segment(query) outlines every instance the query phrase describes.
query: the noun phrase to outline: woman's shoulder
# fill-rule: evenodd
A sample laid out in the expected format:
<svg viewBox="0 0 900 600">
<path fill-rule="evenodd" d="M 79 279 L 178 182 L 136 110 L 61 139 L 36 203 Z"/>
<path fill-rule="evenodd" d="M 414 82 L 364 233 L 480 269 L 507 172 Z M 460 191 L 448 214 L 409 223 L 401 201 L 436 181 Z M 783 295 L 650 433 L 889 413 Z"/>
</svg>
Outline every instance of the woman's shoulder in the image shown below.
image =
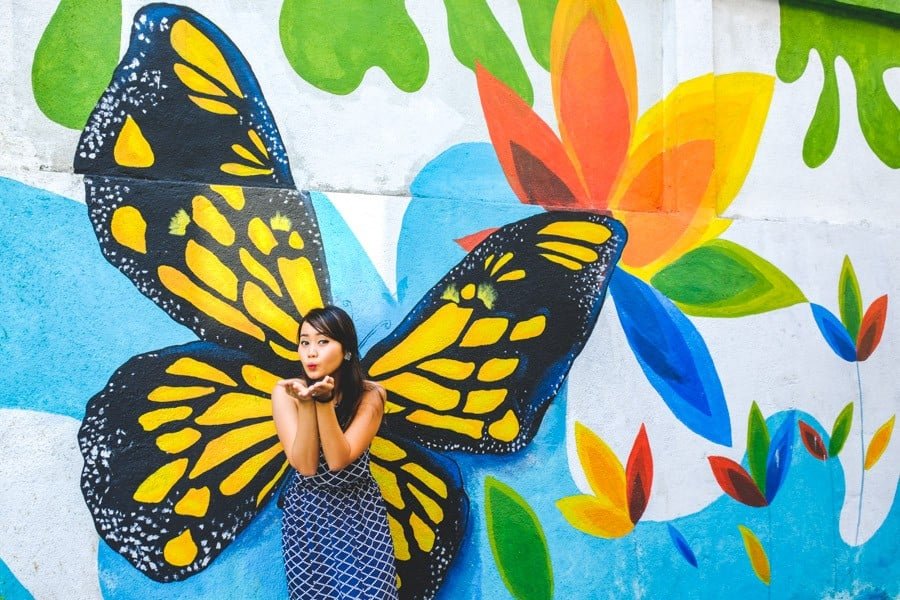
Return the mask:
<svg viewBox="0 0 900 600">
<path fill-rule="evenodd" d="M 386 391 L 383 386 L 376 382 L 368 380 L 364 380 L 363 385 L 363 398 L 373 396 L 379 399 L 383 403 L 386 399 Z"/>
</svg>

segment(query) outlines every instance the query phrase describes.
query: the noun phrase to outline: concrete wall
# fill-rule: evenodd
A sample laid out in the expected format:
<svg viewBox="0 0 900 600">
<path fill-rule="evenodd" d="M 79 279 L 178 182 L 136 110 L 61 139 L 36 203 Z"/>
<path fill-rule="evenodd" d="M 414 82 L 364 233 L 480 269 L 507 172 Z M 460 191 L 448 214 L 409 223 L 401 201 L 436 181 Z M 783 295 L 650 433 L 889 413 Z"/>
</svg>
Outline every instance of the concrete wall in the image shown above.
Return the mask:
<svg viewBox="0 0 900 600">
<path fill-rule="evenodd" d="M 895 312 L 900 144 L 900 13 L 890 2 L 838 0 L 644 0 L 443 2 L 188 2 L 189 8 L 103 0 L 9 1 L 0 28 L 0 259 L 5 270 L 0 289 L 0 478 L 0 597 L 9 598 L 285 597 L 276 499 L 285 474 L 265 401 L 273 379 L 293 374 L 292 347 L 297 314 L 328 300 L 345 307 L 358 323 L 368 374 L 389 389 L 388 415 L 372 450 L 392 521 L 403 597 L 619 598 L 624 597 L 895 597 L 900 594 L 899 449 L 892 437 L 900 392 L 894 371 L 900 328 Z"/>
</svg>

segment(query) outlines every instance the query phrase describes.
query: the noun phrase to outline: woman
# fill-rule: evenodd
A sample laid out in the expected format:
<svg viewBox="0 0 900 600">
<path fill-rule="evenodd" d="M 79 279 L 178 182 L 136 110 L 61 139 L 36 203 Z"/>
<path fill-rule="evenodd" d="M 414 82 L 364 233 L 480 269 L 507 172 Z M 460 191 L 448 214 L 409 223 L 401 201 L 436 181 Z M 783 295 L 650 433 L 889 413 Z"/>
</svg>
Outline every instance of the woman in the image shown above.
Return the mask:
<svg viewBox="0 0 900 600">
<path fill-rule="evenodd" d="M 345 311 L 332 305 L 309 311 L 300 324 L 298 350 L 302 367 L 301 377 L 279 381 L 272 392 L 273 414 L 278 435 L 290 463 L 298 472 L 286 491 L 282 535 L 284 559 L 291 598 L 397 599 L 394 557 L 384 501 L 369 469 L 369 447 L 380 425 L 384 410 L 385 392 L 379 385 L 364 380 L 359 360 L 357 335 L 352 321 Z"/>
</svg>

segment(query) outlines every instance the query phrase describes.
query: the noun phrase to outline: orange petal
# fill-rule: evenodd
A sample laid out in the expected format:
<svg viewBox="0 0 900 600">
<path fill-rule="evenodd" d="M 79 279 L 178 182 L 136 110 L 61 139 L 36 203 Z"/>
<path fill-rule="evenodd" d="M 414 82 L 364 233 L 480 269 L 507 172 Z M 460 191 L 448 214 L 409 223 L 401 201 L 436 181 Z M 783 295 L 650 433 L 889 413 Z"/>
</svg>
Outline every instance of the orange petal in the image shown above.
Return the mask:
<svg viewBox="0 0 900 600">
<path fill-rule="evenodd" d="M 633 122 L 630 120 L 628 99 L 614 61 L 612 51 L 595 14 L 589 11 L 570 37 L 564 58 L 558 69 L 551 72 L 554 88 L 560 95 L 555 99 L 561 137 L 571 160 L 575 164 L 591 198 L 591 207 L 605 210 L 612 187 L 622 168 L 629 144 Z"/>
<path fill-rule="evenodd" d="M 591 535 L 609 539 L 623 537 L 633 530 L 634 526 L 629 517 L 628 512 L 613 508 L 592 496 L 586 495 L 578 495 L 564 498 L 557 501 L 556 505 L 566 519 L 573 527 Z"/>
<path fill-rule="evenodd" d="M 871 469 L 878 461 L 884 453 L 890 441 L 895 421 L 895 414 L 877 430 L 869 444 L 865 456 L 864 466 L 865 470 Z"/>
<path fill-rule="evenodd" d="M 623 465 L 605 442 L 580 422 L 575 422 L 575 436 L 577 452 L 588 483 L 596 496 L 602 502 L 610 509 L 623 513 L 627 519 L 629 514 L 627 501 L 625 471 Z"/>
<path fill-rule="evenodd" d="M 575 170 L 560 141 L 547 124 L 513 91 L 479 64 L 475 68 L 481 102 L 492 143 L 504 172 L 513 190 L 523 203 L 538 204 L 549 208 L 586 206 L 586 197 Z"/>
</svg>

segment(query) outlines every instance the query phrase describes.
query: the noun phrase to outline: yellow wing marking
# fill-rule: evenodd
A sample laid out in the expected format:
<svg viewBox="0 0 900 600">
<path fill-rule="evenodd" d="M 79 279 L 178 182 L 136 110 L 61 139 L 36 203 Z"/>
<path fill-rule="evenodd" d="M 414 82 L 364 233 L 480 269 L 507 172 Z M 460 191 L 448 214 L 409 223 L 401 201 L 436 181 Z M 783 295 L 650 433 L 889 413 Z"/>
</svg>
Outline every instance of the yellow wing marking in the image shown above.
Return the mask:
<svg viewBox="0 0 900 600">
<path fill-rule="evenodd" d="M 408 364 L 436 354 L 455 342 L 470 319 L 473 309 L 462 307 L 452 303 L 447 303 L 441 307 L 432 315 L 424 321 L 407 336 L 375 362 L 370 369 L 370 375 L 376 377 L 384 373 L 396 370 Z"/>
<path fill-rule="evenodd" d="M 257 249 L 264 254 L 268 256 L 274 247 L 278 245 L 276 238 L 267 224 L 260 217 L 255 217 L 248 223 L 248 236 Z"/>
<path fill-rule="evenodd" d="M 517 270 L 510 271 L 504 274 L 497 279 L 498 282 L 511 281 L 520 280 L 526 278 L 526 271 L 521 269 L 515 269 Z"/>
<path fill-rule="evenodd" d="M 612 234 L 610 230 L 603 225 L 586 221 L 557 221 L 547 225 L 537 233 L 541 235 L 551 235 L 561 237 L 565 237 L 594 244 L 600 244 L 608 240 Z"/>
<path fill-rule="evenodd" d="M 290 349 L 283 346 L 272 341 L 268 342 L 270 349 L 280 357 L 290 361 L 297 361 L 300 359 L 296 349 Z"/>
<path fill-rule="evenodd" d="M 519 341 L 536 337 L 542 334 L 546 326 L 546 317 L 543 315 L 538 315 L 529 319 L 520 322 L 515 325 L 509 337 L 510 341 Z"/>
<path fill-rule="evenodd" d="M 185 236 L 187 227 L 191 222 L 191 218 L 184 209 L 179 209 L 173 216 L 170 221 L 168 230 L 171 235 Z"/>
<path fill-rule="evenodd" d="M 249 274 L 253 276 L 263 283 L 279 297 L 283 297 L 283 293 L 277 281 L 270 271 L 253 257 L 245 248 L 239 248 L 239 257 L 242 264 Z"/>
<path fill-rule="evenodd" d="M 491 271 L 491 276 L 495 275 L 500 269 L 514 257 L 514 254 L 510 252 L 507 252 L 495 263 Z"/>
<path fill-rule="evenodd" d="M 280 479 L 286 470 L 289 464 L 287 461 L 284 461 L 281 467 L 274 477 L 269 482 L 264 485 L 256 499 L 256 505 L 259 506 L 262 502 L 266 495 Z"/>
<path fill-rule="evenodd" d="M 277 262 L 280 276 L 286 288 L 291 299 L 301 315 L 307 314 L 310 310 L 324 306 L 318 285 L 317 278 L 310 261 L 306 258 L 288 259 L 281 257 Z"/>
<path fill-rule="evenodd" d="M 224 163 L 220 166 L 220 170 L 225 173 L 237 176 L 245 177 L 270 174 L 274 172 L 274 168 L 263 168 L 251 167 L 238 163 Z"/>
<path fill-rule="evenodd" d="M 207 395 L 215 391 L 215 387 L 199 386 L 158 386 L 147 395 L 148 400 L 155 402 L 167 402 L 178 401 L 197 398 Z"/>
<path fill-rule="evenodd" d="M 461 300 L 458 289 L 455 284 L 449 284 L 446 289 L 442 292 L 441 299 L 450 301 L 458 304 Z"/>
<path fill-rule="evenodd" d="M 373 440 L 370 447 L 371 453 L 379 459 L 391 462 L 405 458 L 407 454 L 400 446 L 384 438 L 376 436 Z"/>
<path fill-rule="evenodd" d="M 406 408 L 390 401 L 388 399 L 385 403 L 385 414 L 393 414 L 402 412 L 406 410 Z"/>
<path fill-rule="evenodd" d="M 181 58 L 197 67 L 217 80 L 235 95 L 240 98 L 244 97 L 226 60 L 216 45 L 207 37 L 195 27 L 187 21 L 182 19 L 173 24 L 170 36 L 171 45 Z"/>
<path fill-rule="evenodd" d="M 506 442 L 512 441 L 519 434 L 520 426 L 518 419 L 511 409 L 501 419 L 491 424 L 488 428 L 488 432 L 490 436 L 498 440 Z"/>
<path fill-rule="evenodd" d="M 484 265 L 484 269 L 486 272 L 495 258 L 495 254 L 490 254 L 485 261 Z"/>
<path fill-rule="evenodd" d="M 175 513 L 184 516 L 204 517 L 208 510 L 210 498 L 210 489 L 205 486 L 200 488 L 190 488 L 181 500 L 175 505 L 174 509 Z"/>
<path fill-rule="evenodd" d="M 409 414 L 406 418 L 410 422 L 427 426 L 439 429 L 445 429 L 466 435 L 475 439 L 480 439 L 482 436 L 482 422 L 478 420 L 463 418 L 447 415 L 439 415 L 423 410 L 416 410 Z"/>
<path fill-rule="evenodd" d="M 247 310 L 254 319 L 280 334 L 287 341 L 293 343 L 297 342 L 299 323 L 292 317 L 275 304 L 263 290 L 253 282 L 247 281 L 243 286 L 242 301 Z"/>
<path fill-rule="evenodd" d="M 243 190 L 240 186 L 220 185 L 210 185 L 210 189 L 220 195 L 234 210 L 242 210 L 245 205 L 245 198 Z"/>
<path fill-rule="evenodd" d="M 235 239 L 235 233 L 233 229 L 226 219 L 211 202 L 209 199 L 201 195 L 196 195 L 192 201 L 192 214 L 194 222 L 200 227 L 206 231 L 218 242 L 224 246 L 231 246 Z"/>
<path fill-rule="evenodd" d="M 270 420 L 231 430 L 208 442 L 201 455 L 188 476 L 192 479 L 195 478 L 260 442 L 276 435 L 273 421 Z"/>
<path fill-rule="evenodd" d="M 507 329 L 509 324 L 508 319 L 499 317 L 486 317 L 474 321 L 459 344 L 462 347 L 475 347 L 489 345 L 496 343 L 503 335 Z"/>
<path fill-rule="evenodd" d="M 267 395 L 270 395 L 276 384 L 281 378 L 267 371 L 252 365 L 243 365 L 241 374 L 247 384 L 254 389 L 262 392 Z"/>
<path fill-rule="evenodd" d="M 576 271 L 581 270 L 583 266 L 582 263 L 575 261 L 553 254 L 540 253 L 541 256 L 551 262 L 559 264 L 570 270 Z"/>
<path fill-rule="evenodd" d="M 176 537 L 168 541 L 165 546 L 163 553 L 166 561 L 174 566 L 181 567 L 191 564 L 195 559 L 198 553 L 198 548 L 192 537 L 190 529 L 187 529 Z"/>
<path fill-rule="evenodd" d="M 248 137 L 254 145 L 260 152 L 264 157 L 269 158 L 269 154 L 263 142 L 256 131 L 253 129 L 248 129 Z"/>
<path fill-rule="evenodd" d="M 453 380 L 464 380 L 472 374 L 475 368 L 475 364 L 471 362 L 465 362 L 451 359 L 440 358 L 421 362 L 416 368 Z"/>
<path fill-rule="evenodd" d="M 384 497 L 386 502 L 399 509 L 405 508 L 405 503 L 400 492 L 397 479 L 395 475 L 386 469 L 375 463 L 370 463 L 371 474 L 378 484 Z"/>
<path fill-rule="evenodd" d="M 191 239 L 187 243 L 185 250 L 185 258 L 187 266 L 201 281 L 224 297 L 233 302 L 237 300 L 237 292 L 238 278 L 231 269 L 227 266 L 210 250 Z"/>
<path fill-rule="evenodd" d="M 445 500 L 448 496 L 448 491 L 445 482 L 420 465 L 413 463 L 407 463 L 402 466 L 401 469 L 412 475 Z"/>
<path fill-rule="evenodd" d="M 166 369 L 166 373 L 173 375 L 202 379 L 219 383 L 233 387 L 238 384 L 224 372 L 204 362 L 188 357 L 183 357 L 174 362 Z"/>
<path fill-rule="evenodd" d="M 196 92 L 204 94 L 223 97 L 228 96 L 224 90 L 209 79 L 191 67 L 181 63 L 175 63 L 173 67 L 175 74 L 185 86 Z"/>
<path fill-rule="evenodd" d="M 154 504 L 161 502 L 184 474 L 189 462 L 187 458 L 180 458 L 162 466 L 149 476 L 141 483 L 133 494 L 133 498 L 136 502 Z"/>
<path fill-rule="evenodd" d="M 243 313 L 222 301 L 195 284 L 184 274 L 171 266 L 161 265 L 158 269 L 158 273 L 161 283 L 174 294 L 189 302 L 199 310 L 228 327 L 244 333 L 261 341 L 265 341 L 265 335 L 262 329 L 250 321 Z"/>
<path fill-rule="evenodd" d="M 439 504 L 415 486 L 407 482 L 407 487 L 420 503 L 428 516 L 434 523 L 440 523 L 444 517 L 443 511 Z"/>
<path fill-rule="evenodd" d="M 145 431 L 152 431 L 164 424 L 184 419 L 191 415 L 193 411 L 192 407 L 184 406 L 159 409 L 143 413 L 138 419 L 139 423 Z"/>
<path fill-rule="evenodd" d="M 476 287 L 473 283 L 469 283 L 464 286 L 460 292 L 461 299 L 470 300 L 475 296 L 476 291 Z"/>
<path fill-rule="evenodd" d="M 139 210 L 131 206 L 122 206 L 114 210 L 111 221 L 110 230 L 113 237 L 119 244 L 142 254 L 146 254 L 146 234 L 147 224 Z"/>
<path fill-rule="evenodd" d="M 227 115 L 238 115 L 238 110 L 228 103 L 211 99 L 198 97 L 193 95 L 188 95 L 188 98 L 196 105 L 202 109 L 216 114 Z"/>
<path fill-rule="evenodd" d="M 190 447 L 201 438 L 201 433 L 195 429 L 191 428 L 186 428 L 179 431 L 160 435 L 156 440 L 157 447 L 164 452 L 171 454 L 178 454 Z"/>
<path fill-rule="evenodd" d="M 507 393 L 507 389 L 497 389 L 493 390 L 474 390 L 468 393 L 466 402 L 462 411 L 470 414 L 486 414 L 496 409 L 505 400 Z"/>
<path fill-rule="evenodd" d="M 596 261 L 599 257 L 598 253 L 592 249 L 582 245 L 565 242 L 552 241 L 537 243 L 537 247 L 543 248 L 572 258 L 585 263 Z"/>
<path fill-rule="evenodd" d="M 298 231 L 294 231 L 290 234 L 288 242 L 290 247 L 296 250 L 302 250 L 304 247 L 304 242 Z"/>
<path fill-rule="evenodd" d="M 519 358 L 494 358 L 486 361 L 479 370 L 477 377 L 478 380 L 484 382 L 493 382 L 501 380 L 512 374 L 519 364 Z"/>
<path fill-rule="evenodd" d="M 135 168 L 147 168 L 153 165 L 156 160 L 151 146 L 145 137 L 136 121 L 128 114 L 126 120 L 115 143 L 113 153 L 115 162 L 121 166 Z"/>
<path fill-rule="evenodd" d="M 276 211 L 275 215 L 270 219 L 269 223 L 273 231 L 281 231 L 286 232 L 290 231 L 292 224 L 290 218 Z"/>
<path fill-rule="evenodd" d="M 489 309 L 492 309 L 497 297 L 496 291 L 492 285 L 488 284 L 480 284 L 478 287 L 477 298 L 482 301 L 485 307 Z"/>
<path fill-rule="evenodd" d="M 242 393 L 225 393 L 202 414 L 195 419 L 196 424 L 207 426 L 230 424 L 249 419 L 272 416 L 271 400 L 254 395 Z"/>
<path fill-rule="evenodd" d="M 389 528 L 394 545 L 395 556 L 399 560 L 405 561 L 410 560 L 411 557 L 407 540 L 401 524 L 393 517 L 389 513 L 388 518 Z"/>
<path fill-rule="evenodd" d="M 232 151 L 240 157 L 243 158 L 260 166 L 264 166 L 264 163 L 251 152 L 250 150 L 239 144 L 232 144 L 231 147 Z"/>
<path fill-rule="evenodd" d="M 430 552 L 433 548 L 436 536 L 433 530 L 415 513 L 411 513 L 409 519 L 411 525 L 413 530 L 413 534 L 419 548 L 426 553 Z"/>
<path fill-rule="evenodd" d="M 273 459 L 283 452 L 280 442 L 277 442 L 267 449 L 246 460 L 220 483 L 219 489 L 224 495 L 229 496 L 237 494 L 247 486 L 260 471 L 264 467 Z"/>
<path fill-rule="evenodd" d="M 445 411 L 456 407 L 459 403 L 461 396 L 458 390 L 445 387 L 425 377 L 413 373 L 403 372 L 379 382 L 388 390 L 394 392 L 412 401 L 438 410 Z"/>
</svg>

